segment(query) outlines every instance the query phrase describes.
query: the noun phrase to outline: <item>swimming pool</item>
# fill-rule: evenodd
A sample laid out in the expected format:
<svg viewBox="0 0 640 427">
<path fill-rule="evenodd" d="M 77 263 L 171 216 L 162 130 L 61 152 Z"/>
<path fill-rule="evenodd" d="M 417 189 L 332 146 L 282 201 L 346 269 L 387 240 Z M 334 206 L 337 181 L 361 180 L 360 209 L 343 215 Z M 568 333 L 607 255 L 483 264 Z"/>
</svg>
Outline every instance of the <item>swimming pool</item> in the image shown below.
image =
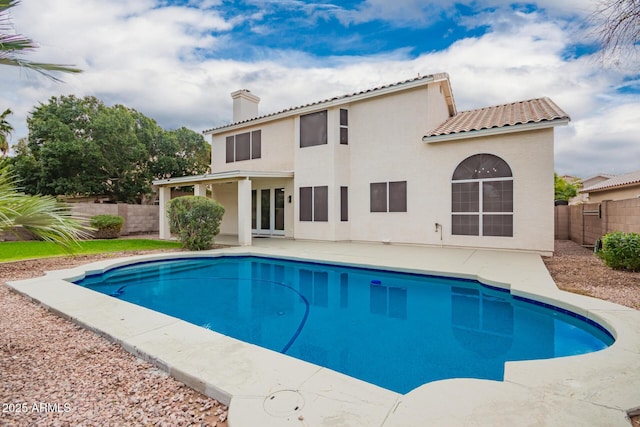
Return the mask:
<svg viewBox="0 0 640 427">
<path fill-rule="evenodd" d="M 149 262 L 112 269 L 100 275 L 90 275 L 74 283 L 187 321 L 229 336 L 326 367 L 400 393 L 405 393 L 425 383 L 448 378 L 474 378 L 502 380 L 506 361 L 542 359 L 587 353 L 603 349 L 613 343 L 613 337 L 597 324 L 572 313 L 536 304 L 500 289 L 487 286 L 474 281 L 254 256 L 226 256 Z"/>
</svg>

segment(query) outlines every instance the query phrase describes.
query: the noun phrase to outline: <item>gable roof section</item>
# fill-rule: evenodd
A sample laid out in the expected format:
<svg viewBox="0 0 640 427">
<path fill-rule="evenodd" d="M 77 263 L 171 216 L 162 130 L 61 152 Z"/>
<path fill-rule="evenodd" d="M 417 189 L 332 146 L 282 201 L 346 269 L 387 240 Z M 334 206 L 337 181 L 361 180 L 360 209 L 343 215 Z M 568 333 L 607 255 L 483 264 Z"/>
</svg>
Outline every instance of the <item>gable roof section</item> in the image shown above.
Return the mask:
<svg viewBox="0 0 640 427">
<path fill-rule="evenodd" d="M 516 131 L 513 126 L 528 125 L 517 130 L 527 130 L 532 127 L 540 128 L 554 126 L 567 123 L 571 118 L 548 97 L 540 98 L 522 101 L 461 112 L 448 119 L 423 137 L 424 142 L 435 142 L 447 140 L 473 137 L 496 133 Z"/>
<path fill-rule="evenodd" d="M 584 188 L 579 191 L 582 193 L 587 193 L 591 192 L 602 191 L 619 187 L 623 187 L 632 185 L 636 184 L 640 184 L 640 171 L 634 171 L 626 174 L 615 176 L 607 180 L 598 183 L 587 188 Z"/>
<path fill-rule="evenodd" d="M 420 76 L 414 78 L 353 93 L 334 97 L 319 101 L 285 109 L 277 112 L 259 116 L 254 118 L 224 125 L 203 131 L 203 134 L 210 134 L 228 130 L 230 128 L 239 127 L 249 124 L 257 124 L 272 120 L 300 114 L 305 114 L 311 110 L 317 110 L 321 107 L 339 105 L 364 99 L 396 92 L 441 81 L 446 82 L 445 89 L 445 94 L 451 115 L 457 114 L 449 81 L 449 75 L 445 73 L 430 74 L 432 75 Z"/>
<path fill-rule="evenodd" d="M 598 178 L 605 178 L 602 180 L 610 179 L 616 176 L 617 175 L 611 174 L 601 173 L 589 177 L 582 180 L 583 182 Z"/>
</svg>

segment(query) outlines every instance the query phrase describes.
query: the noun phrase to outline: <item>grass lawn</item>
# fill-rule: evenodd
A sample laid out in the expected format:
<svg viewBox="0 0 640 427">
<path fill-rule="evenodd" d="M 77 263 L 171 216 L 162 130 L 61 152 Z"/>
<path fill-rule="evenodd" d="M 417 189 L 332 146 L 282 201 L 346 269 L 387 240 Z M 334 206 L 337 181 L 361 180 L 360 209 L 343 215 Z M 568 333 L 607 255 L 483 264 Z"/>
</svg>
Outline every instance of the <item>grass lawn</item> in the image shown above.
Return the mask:
<svg viewBox="0 0 640 427">
<path fill-rule="evenodd" d="M 78 246 L 73 246 L 73 251 L 71 254 L 63 248 L 48 242 L 36 241 L 0 242 L 0 262 L 49 257 L 55 256 L 89 254 L 126 251 L 162 249 L 177 249 L 181 248 L 181 244 L 177 242 L 143 239 L 115 239 L 111 240 L 88 240 L 80 242 Z"/>
</svg>

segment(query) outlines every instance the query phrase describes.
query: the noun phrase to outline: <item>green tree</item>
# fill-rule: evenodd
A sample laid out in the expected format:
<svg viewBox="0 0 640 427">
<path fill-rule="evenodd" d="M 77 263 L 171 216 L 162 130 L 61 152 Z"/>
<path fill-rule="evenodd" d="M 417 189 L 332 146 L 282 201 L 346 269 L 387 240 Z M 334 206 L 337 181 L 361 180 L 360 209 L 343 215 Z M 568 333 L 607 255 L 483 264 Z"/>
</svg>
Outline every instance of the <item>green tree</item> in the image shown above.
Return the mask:
<svg viewBox="0 0 640 427">
<path fill-rule="evenodd" d="M 16 156 L 16 170 L 22 177 L 24 172 L 34 172 L 38 174 L 35 191 L 43 194 L 75 196 L 107 196 L 114 201 L 138 203 L 151 191 L 150 178 L 147 166 L 149 156 L 146 145 L 138 139 L 141 135 L 140 114 L 121 105 L 108 107 L 95 97 L 78 98 L 74 96 L 51 97 L 47 104 L 41 104 L 28 116 L 29 137 L 28 150 L 20 149 Z M 152 130 L 147 129 L 148 133 L 153 134 Z"/>
<path fill-rule="evenodd" d="M 91 229 L 81 224 L 81 219 L 72 215 L 68 206 L 58 203 L 53 197 L 24 194 L 17 189 L 15 177 L 9 173 L 7 167 L 1 167 L 0 172 L 0 231 L 15 231 L 23 229 L 44 240 L 52 242 L 71 249 L 73 243 L 89 236 L 88 231 Z M 59 80 L 48 72 L 55 71 L 77 73 L 81 70 L 62 65 L 32 62 L 22 59 L 19 55 L 32 51 L 37 47 L 33 41 L 14 32 L 10 22 L 9 10 L 18 4 L 18 0 L 0 0 L 0 65 L 19 66 L 37 71 L 54 80 Z M 2 115 L 0 122 L 2 139 L 0 143 L 3 154 L 8 152 L 8 143 L 7 139 L 13 129 L 5 120 L 7 115 L 11 114 L 11 110 L 7 109 Z"/>
<path fill-rule="evenodd" d="M 98 143 L 94 137 L 91 124 L 107 107 L 95 97 L 77 98 L 73 96 L 52 97 L 47 104 L 41 104 L 31 112 L 27 120 L 29 130 L 27 155 L 32 156 L 28 163 L 37 165 L 37 180 L 34 193 L 50 195 L 101 195 L 106 193 L 106 184 L 109 177 L 105 170 L 105 162 Z M 18 167 L 17 172 L 23 177 L 22 172 Z"/>
<path fill-rule="evenodd" d="M 120 105 L 108 107 L 95 97 L 78 98 L 73 96 L 51 97 L 48 102 L 39 104 L 30 114 L 27 120 L 29 134 L 27 144 L 18 144 L 13 162 L 15 170 L 22 180 L 26 191 L 32 194 L 79 196 L 107 196 L 114 201 L 140 203 L 151 191 L 151 180 L 156 179 L 205 173 L 208 169 L 210 161 L 210 147 L 201 135 L 184 127 L 166 132 L 152 119 L 133 109 Z"/>
<path fill-rule="evenodd" d="M 556 173 L 554 173 L 555 200 L 563 200 L 567 201 L 571 198 L 576 196 L 579 189 L 579 184 L 571 183 Z"/>
<path fill-rule="evenodd" d="M 207 172 L 209 168 L 211 156 L 210 145 L 207 143 L 202 135 L 184 127 L 164 132 L 157 138 L 152 146 L 151 151 L 152 159 L 150 163 L 150 169 L 152 174 L 155 179 L 164 179 L 174 177 L 202 174 Z"/>
<path fill-rule="evenodd" d="M 100 150 L 103 161 L 104 172 L 108 177 L 106 184 L 106 192 L 113 200 L 132 203 L 140 203 L 143 197 L 151 192 L 150 178 L 147 167 L 149 157 L 147 147 L 138 139 L 136 116 L 133 111 L 121 105 L 117 105 L 112 108 L 106 109 L 100 112 L 91 125 L 93 131 L 92 135 Z"/>
<path fill-rule="evenodd" d="M 29 148 L 27 138 L 25 137 L 19 139 L 17 144 L 13 145 L 13 148 L 15 155 L 9 158 L 12 172 L 19 178 L 21 190 L 28 194 L 38 194 L 37 188 L 41 173 L 40 164 L 36 161 Z"/>
<path fill-rule="evenodd" d="M 80 73 L 80 69 L 67 65 L 34 62 L 26 60 L 21 57 L 23 54 L 31 52 L 38 48 L 37 44 L 32 40 L 20 34 L 16 34 L 10 20 L 10 10 L 19 4 L 19 0 L 0 0 L 0 65 L 17 66 L 36 71 L 47 77 L 57 81 L 60 80 L 50 73 L 53 72 Z"/>
<path fill-rule="evenodd" d="M 13 113 L 10 109 L 6 109 L 0 116 L 0 152 L 2 157 L 6 157 L 10 150 L 9 141 L 10 136 L 14 129 L 10 123 L 6 119 L 9 115 Z"/>
</svg>

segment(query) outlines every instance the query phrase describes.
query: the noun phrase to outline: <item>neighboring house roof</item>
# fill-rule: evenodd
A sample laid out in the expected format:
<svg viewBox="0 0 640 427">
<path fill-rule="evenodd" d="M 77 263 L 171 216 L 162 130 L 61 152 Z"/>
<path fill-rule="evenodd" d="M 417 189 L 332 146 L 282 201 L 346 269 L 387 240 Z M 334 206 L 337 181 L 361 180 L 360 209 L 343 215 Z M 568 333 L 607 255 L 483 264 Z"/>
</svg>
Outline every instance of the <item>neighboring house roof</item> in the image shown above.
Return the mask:
<svg viewBox="0 0 640 427">
<path fill-rule="evenodd" d="M 423 140 L 427 142 L 435 142 L 440 140 L 460 138 L 460 137 L 481 136 L 486 134 L 470 135 L 470 133 L 488 130 L 500 130 L 517 125 L 536 124 L 540 123 L 553 125 L 560 124 L 566 124 L 571 118 L 548 97 L 540 98 L 460 112 L 453 116 L 425 135 Z"/>
<path fill-rule="evenodd" d="M 599 178 L 609 179 L 614 177 L 617 175 L 611 174 L 600 173 L 589 177 L 582 180 L 584 182 L 594 179 Z"/>
<path fill-rule="evenodd" d="M 297 114 L 304 114 L 307 110 L 311 109 L 315 110 L 324 105 L 343 104 L 365 98 L 381 95 L 431 83 L 441 81 L 449 82 L 449 75 L 446 73 L 438 73 L 424 76 L 418 75 L 418 77 L 353 93 L 334 97 L 294 107 L 289 108 L 276 112 L 241 121 L 220 126 L 207 130 L 203 131 L 204 135 L 228 128 L 246 124 L 253 122 L 260 122 L 269 119 L 280 118 Z M 449 105 L 450 114 L 454 115 L 456 112 L 450 85 L 447 83 L 445 96 Z"/>
<path fill-rule="evenodd" d="M 634 171 L 626 174 L 615 176 L 607 180 L 598 183 L 589 187 L 580 190 L 581 193 L 586 193 L 606 190 L 618 187 L 622 187 L 636 184 L 640 184 L 640 171 Z"/>
</svg>

